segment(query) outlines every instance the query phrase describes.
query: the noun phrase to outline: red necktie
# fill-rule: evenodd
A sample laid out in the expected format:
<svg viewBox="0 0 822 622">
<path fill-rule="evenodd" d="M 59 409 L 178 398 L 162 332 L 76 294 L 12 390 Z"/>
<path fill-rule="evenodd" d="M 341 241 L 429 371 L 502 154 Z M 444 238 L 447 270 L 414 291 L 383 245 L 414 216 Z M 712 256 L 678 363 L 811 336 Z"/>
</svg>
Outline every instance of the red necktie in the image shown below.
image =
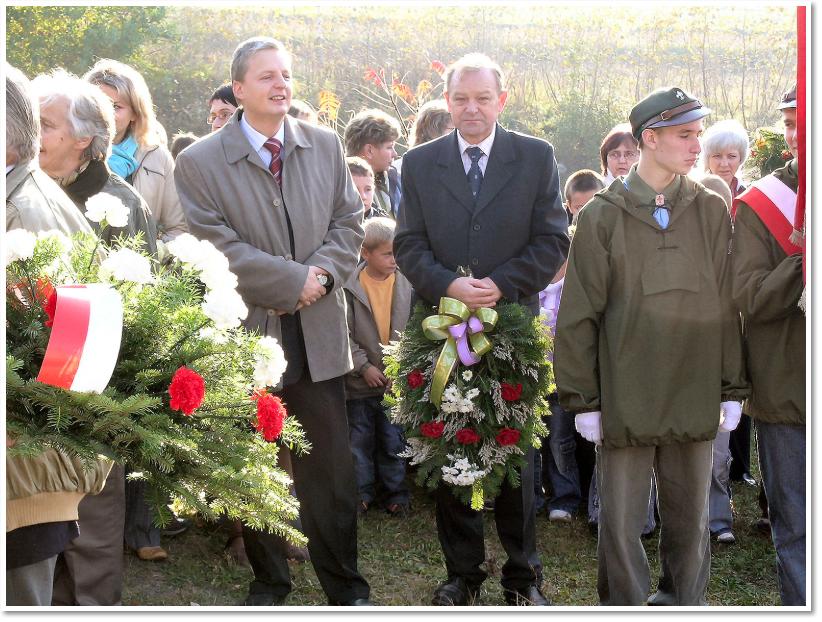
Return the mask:
<svg viewBox="0 0 822 622">
<path fill-rule="evenodd" d="M 282 165 L 281 153 L 282 145 L 280 141 L 276 138 L 272 137 L 265 142 L 263 146 L 273 155 L 270 163 L 269 168 L 279 186 L 281 187 Z"/>
</svg>

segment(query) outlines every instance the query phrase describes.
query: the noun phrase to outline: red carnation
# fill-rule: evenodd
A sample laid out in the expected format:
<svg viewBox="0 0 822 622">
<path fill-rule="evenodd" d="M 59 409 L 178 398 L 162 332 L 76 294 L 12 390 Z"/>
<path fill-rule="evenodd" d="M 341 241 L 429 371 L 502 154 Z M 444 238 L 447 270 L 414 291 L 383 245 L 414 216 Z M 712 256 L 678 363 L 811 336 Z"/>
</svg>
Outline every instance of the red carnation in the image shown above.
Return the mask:
<svg viewBox="0 0 822 622">
<path fill-rule="evenodd" d="M 205 393 L 205 384 L 203 378 L 196 372 L 182 365 L 175 373 L 169 387 L 169 393 L 171 397 L 170 407 L 174 410 L 181 410 L 185 415 L 189 416 L 202 404 Z"/>
<path fill-rule="evenodd" d="M 416 369 L 408 374 L 407 379 L 408 384 L 411 389 L 415 389 L 418 388 L 424 384 L 424 379 L 423 375 L 421 371 Z"/>
<path fill-rule="evenodd" d="M 256 430 L 261 432 L 267 442 L 271 442 L 277 439 L 280 435 L 287 412 L 280 398 L 265 392 L 255 392 L 253 398 L 257 403 L 257 421 L 255 425 Z"/>
<path fill-rule="evenodd" d="M 47 316 L 48 316 L 48 320 L 44 323 L 46 327 L 52 327 L 55 318 L 57 297 L 56 290 L 51 289 L 51 292 L 46 299 L 43 305 L 43 309 Z"/>
<path fill-rule="evenodd" d="M 470 428 L 462 428 L 456 433 L 455 437 L 458 443 L 463 445 L 467 445 L 474 444 L 478 443 L 481 439 L 480 435 L 474 429 Z"/>
<path fill-rule="evenodd" d="M 497 433 L 496 438 L 497 443 L 501 446 L 505 446 L 514 445 L 518 443 L 521 434 L 519 430 L 508 428 L 503 428 Z"/>
<path fill-rule="evenodd" d="M 430 422 L 424 423 L 420 425 L 420 431 L 422 435 L 431 438 L 438 438 L 442 436 L 445 427 L 443 422 L 433 421 L 435 422 Z"/>
<path fill-rule="evenodd" d="M 519 399 L 521 395 L 522 391 L 522 385 L 523 384 L 519 383 L 515 386 L 508 383 L 501 383 L 501 394 L 502 398 L 506 401 L 515 401 Z"/>
</svg>

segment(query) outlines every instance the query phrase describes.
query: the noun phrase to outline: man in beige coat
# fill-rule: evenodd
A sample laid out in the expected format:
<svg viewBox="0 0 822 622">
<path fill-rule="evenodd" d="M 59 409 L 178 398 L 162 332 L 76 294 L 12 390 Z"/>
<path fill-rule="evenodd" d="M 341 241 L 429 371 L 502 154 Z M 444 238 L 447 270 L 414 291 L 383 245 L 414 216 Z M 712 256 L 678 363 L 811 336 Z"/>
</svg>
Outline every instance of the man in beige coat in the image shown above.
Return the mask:
<svg viewBox="0 0 822 622">
<path fill-rule="evenodd" d="M 246 327 L 281 340 L 288 364 L 280 390 L 290 413 L 299 419 L 313 447 L 309 455 L 292 456 L 296 491 L 301 503 L 300 514 L 312 562 L 331 605 L 368 605 L 369 585 L 357 571 L 356 488 L 346 422 L 343 375 L 352 368 L 342 287 L 355 269 L 362 237 L 363 206 L 346 167 L 340 143 L 334 132 L 287 117 L 291 99 L 291 56 L 279 41 L 259 36 L 241 43 L 235 51 L 231 68 L 233 90 L 242 107 L 221 130 L 195 143 L 178 156 L 175 173 L 177 188 L 192 235 L 210 241 L 225 254 L 239 282 L 238 289 L 249 309 Z M 287 563 L 272 535 L 244 528 L 246 550 L 255 574 L 245 605 L 282 604 L 291 588 Z"/>
</svg>

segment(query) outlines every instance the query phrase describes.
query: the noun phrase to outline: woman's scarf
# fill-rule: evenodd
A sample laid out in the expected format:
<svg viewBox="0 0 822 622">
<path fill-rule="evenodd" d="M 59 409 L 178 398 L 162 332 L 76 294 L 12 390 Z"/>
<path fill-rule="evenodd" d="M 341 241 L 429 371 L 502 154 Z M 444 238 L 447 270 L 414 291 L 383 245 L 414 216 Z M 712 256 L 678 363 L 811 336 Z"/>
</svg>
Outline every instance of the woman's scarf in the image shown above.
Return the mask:
<svg viewBox="0 0 822 622">
<path fill-rule="evenodd" d="M 118 144 L 113 145 L 111 155 L 107 161 L 110 169 L 115 173 L 124 179 L 128 178 L 138 169 L 138 163 L 135 157 L 138 147 L 137 143 L 133 136 L 129 134 L 125 139 Z"/>
</svg>

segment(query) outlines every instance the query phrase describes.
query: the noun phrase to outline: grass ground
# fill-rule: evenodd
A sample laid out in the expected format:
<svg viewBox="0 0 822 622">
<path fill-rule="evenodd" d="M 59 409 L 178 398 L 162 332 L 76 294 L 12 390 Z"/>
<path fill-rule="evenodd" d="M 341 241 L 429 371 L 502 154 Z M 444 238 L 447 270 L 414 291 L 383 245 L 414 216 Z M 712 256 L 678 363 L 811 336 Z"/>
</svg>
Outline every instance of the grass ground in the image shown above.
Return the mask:
<svg viewBox="0 0 822 622">
<path fill-rule="evenodd" d="M 436 535 L 433 501 L 423 492 L 413 487 L 412 513 L 404 518 L 394 518 L 374 508 L 359 521 L 359 568 L 371 585 L 371 599 L 378 605 L 428 605 L 434 588 L 444 577 L 444 564 Z M 142 562 L 132 555 L 126 557 L 123 605 L 157 605 L 161 606 L 202 605 L 230 606 L 241 604 L 253 575 L 249 569 L 233 564 L 223 552 L 226 535 L 207 526 L 196 526 L 180 536 L 162 539 L 170 560 L 160 563 Z M 774 557 L 769 535 L 763 535 L 751 525 L 759 515 L 756 488 L 733 483 L 736 545 L 712 544 L 712 563 L 708 599 L 710 605 L 779 605 Z M 578 516 L 571 524 L 550 523 L 543 513 L 537 519 L 537 539 L 546 578 L 543 590 L 557 606 L 597 605 L 596 582 L 596 539 L 589 532 L 584 518 Z M 483 585 L 481 599 L 483 605 L 505 605 L 498 577 L 505 557 L 496 534 L 491 513 L 486 513 L 486 564 L 489 578 Z M 287 605 L 326 605 L 326 600 L 311 565 L 291 563 L 293 589 L 287 601 Z M 657 537 L 644 541 L 653 576 L 658 576 Z"/>
</svg>

